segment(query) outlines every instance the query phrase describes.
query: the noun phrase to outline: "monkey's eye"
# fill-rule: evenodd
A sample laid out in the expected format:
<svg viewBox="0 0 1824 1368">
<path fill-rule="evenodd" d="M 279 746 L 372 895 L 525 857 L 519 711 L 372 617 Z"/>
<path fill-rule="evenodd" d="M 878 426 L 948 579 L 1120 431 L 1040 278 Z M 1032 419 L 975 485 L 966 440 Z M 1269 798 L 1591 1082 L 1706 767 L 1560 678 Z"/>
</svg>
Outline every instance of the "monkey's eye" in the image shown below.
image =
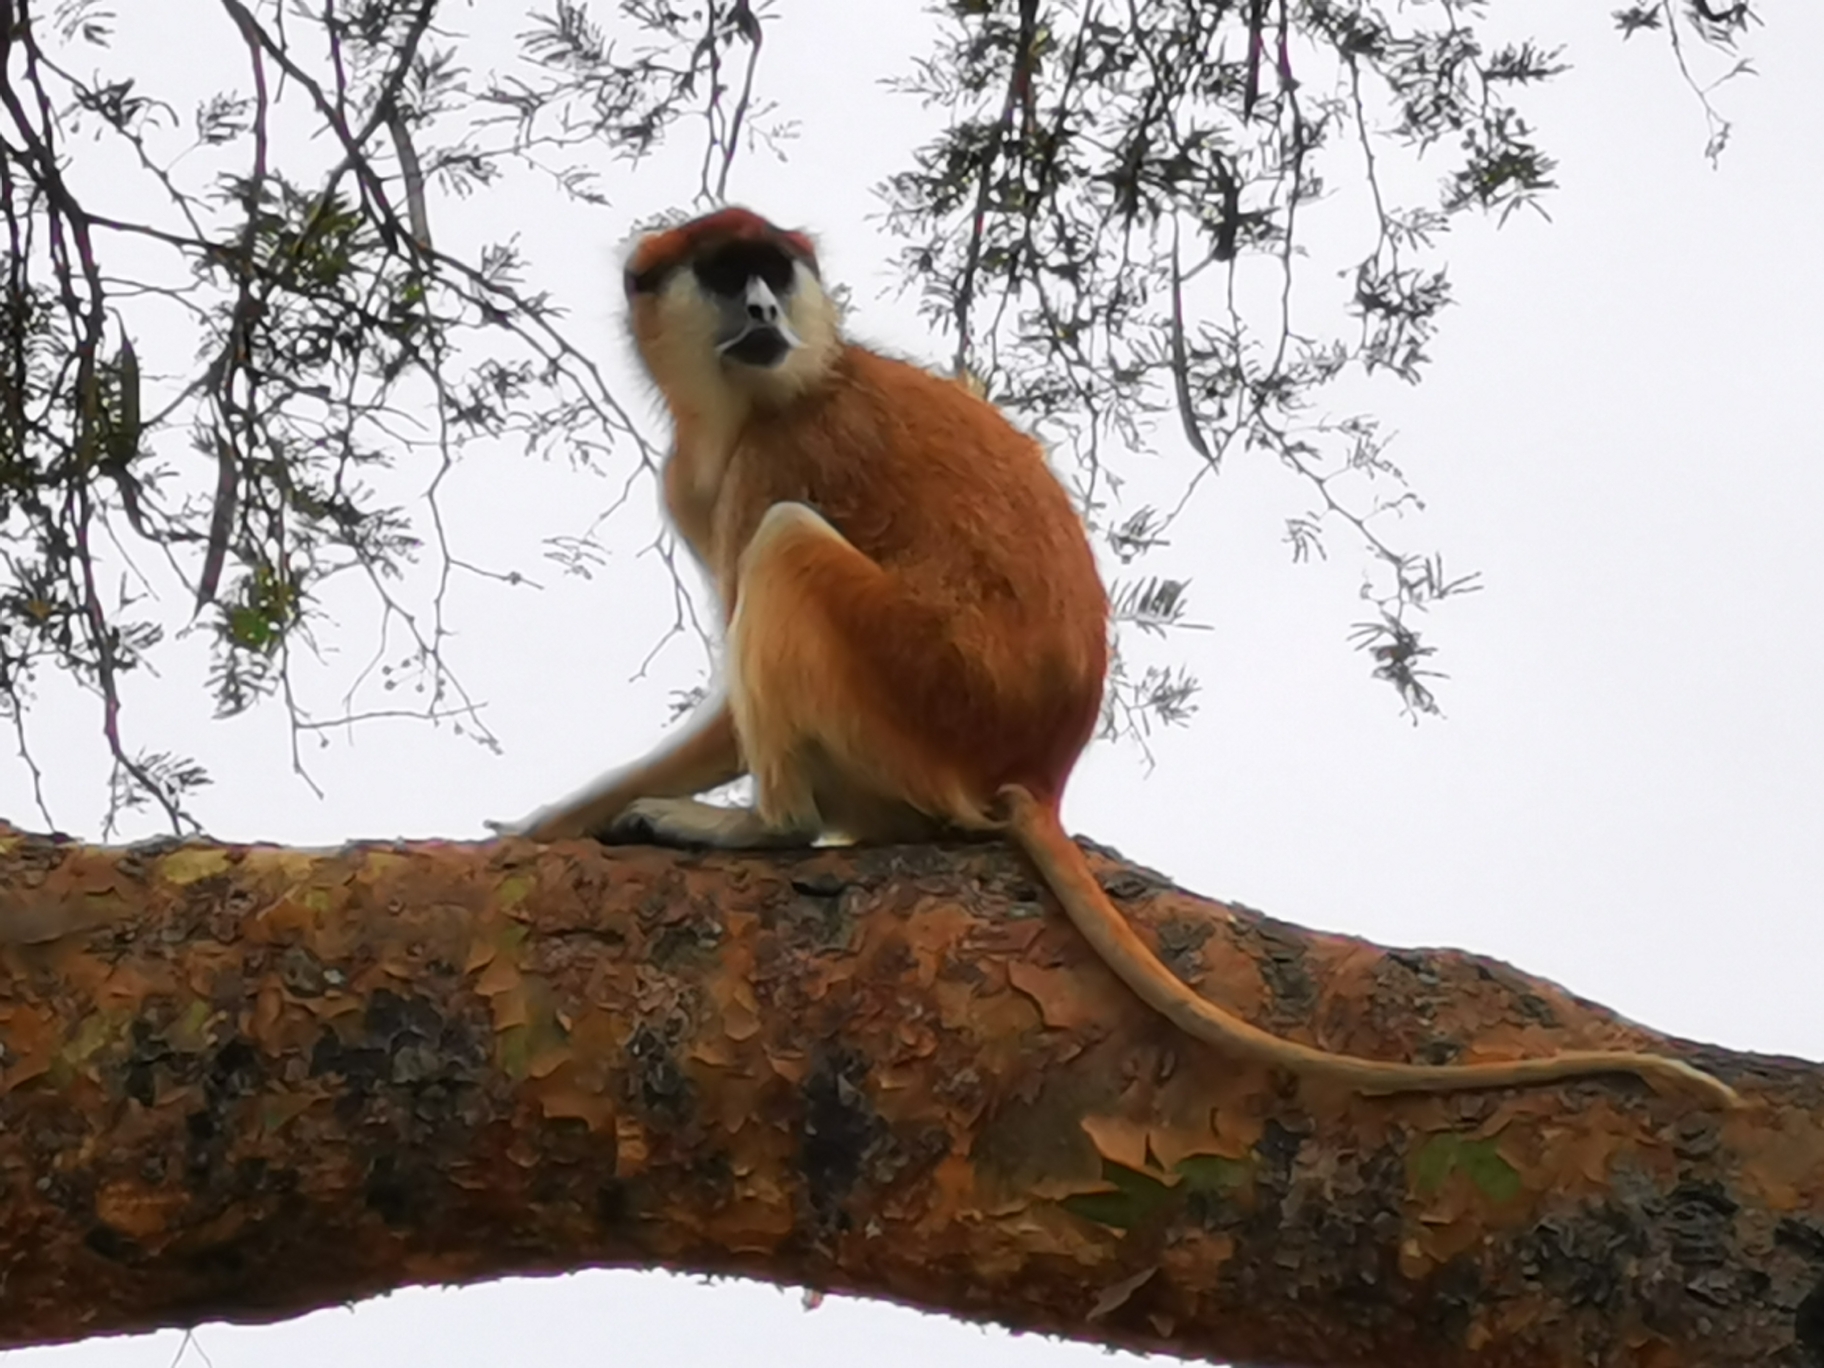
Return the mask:
<svg viewBox="0 0 1824 1368">
<path fill-rule="evenodd" d="M 778 295 L 783 295 L 791 289 L 794 279 L 794 258 L 777 244 L 766 242 L 742 241 L 727 244 L 699 258 L 692 266 L 698 280 L 708 292 L 727 298 L 741 298 L 749 280 L 759 278 Z"/>
</svg>

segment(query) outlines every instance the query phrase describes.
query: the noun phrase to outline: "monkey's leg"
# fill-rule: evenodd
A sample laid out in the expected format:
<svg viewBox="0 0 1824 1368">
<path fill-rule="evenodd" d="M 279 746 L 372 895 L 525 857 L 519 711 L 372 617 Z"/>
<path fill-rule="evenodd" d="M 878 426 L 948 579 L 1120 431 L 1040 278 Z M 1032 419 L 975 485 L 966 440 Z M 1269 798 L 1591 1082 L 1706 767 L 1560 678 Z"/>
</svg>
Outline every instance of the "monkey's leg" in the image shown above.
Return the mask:
<svg viewBox="0 0 1824 1368">
<path fill-rule="evenodd" d="M 564 803 L 533 816 L 522 832 L 534 840 L 547 841 L 587 835 L 606 836 L 629 806 L 639 799 L 676 797 L 704 792 L 735 780 L 745 771 L 730 709 L 725 702 L 640 761 L 597 782 L 594 786 Z"/>
<path fill-rule="evenodd" d="M 856 839 L 924 839 L 941 827 L 931 814 L 949 812 L 943 803 L 957 783 L 931 779 L 937 770 L 889 726 L 830 610 L 840 600 L 883 633 L 894 631 L 894 606 L 903 601 L 890 575 L 844 539 L 827 521 L 803 503 L 779 503 L 769 509 L 744 551 L 737 572 L 736 607 L 728 634 L 729 707 L 757 793 L 753 809 L 727 809 L 680 800 L 645 800 L 631 806 L 616 827 L 617 837 L 725 847 L 804 844 L 831 829 Z"/>
</svg>

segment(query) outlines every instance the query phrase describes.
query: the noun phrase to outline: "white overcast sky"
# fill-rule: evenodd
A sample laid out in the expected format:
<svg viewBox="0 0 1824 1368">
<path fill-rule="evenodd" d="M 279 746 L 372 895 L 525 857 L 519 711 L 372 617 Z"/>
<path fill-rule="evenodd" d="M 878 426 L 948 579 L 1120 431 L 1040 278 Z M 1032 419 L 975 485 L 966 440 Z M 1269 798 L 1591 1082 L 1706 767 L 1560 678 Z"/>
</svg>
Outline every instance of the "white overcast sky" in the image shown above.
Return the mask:
<svg viewBox="0 0 1824 1368">
<path fill-rule="evenodd" d="M 1066 810 L 1070 824 L 1194 890 L 1387 943 L 1460 945 L 1505 958 L 1661 1028 L 1736 1048 L 1824 1057 L 1824 530 L 1824 281 L 1818 224 L 1824 220 L 1824 10 L 1770 4 L 1771 28 L 1750 40 L 1760 74 L 1717 93 L 1737 132 L 1718 169 L 1703 159 L 1704 120 L 1658 39 L 1622 42 L 1588 0 L 1535 0 L 1512 11 L 1546 41 L 1566 41 L 1576 68 L 1525 105 L 1560 166 L 1550 216 L 1462 227 L 1445 242 L 1458 295 L 1423 385 L 1376 389 L 1371 404 L 1399 435 L 1392 453 L 1429 505 L 1408 538 L 1484 575 L 1487 590 L 1435 614 L 1448 719 L 1412 727 L 1344 643 L 1361 563 L 1339 535 L 1328 565 L 1289 565 L 1280 521 L 1305 505 L 1282 472 L 1238 458 L 1148 569 L 1192 578 L 1197 631 L 1170 644 L 1205 684 L 1193 725 L 1157 736 L 1151 772 L 1133 747 L 1098 746 L 1081 767 Z M 542 591 L 464 584 L 453 656 L 505 748 L 499 756 L 422 725 L 369 729 L 309 757 L 323 799 L 290 775 L 278 713 L 214 725 L 180 668 L 129 696 L 128 728 L 199 754 L 217 776 L 199 809 L 217 836 L 308 844 L 392 836 L 478 837 L 484 817 L 515 817 L 642 749 L 661 729 L 668 692 L 692 681 L 697 658 L 680 647 L 634 678 L 669 615 L 662 570 L 636 554 L 651 526 L 643 508 L 620 522 L 615 557 L 592 583 L 541 571 Z M 143 1368 L 387 1362 L 393 1368 L 579 1359 L 802 1363 L 1088 1362 L 1089 1349 L 1005 1336 L 839 1298 L 811 1311 L 773 1288 L 599 1273 L 450 1292 L 413 1292 L 260 1330 L 228 1327 L 3 1355 L 7 1368 Z M 854 287 L 856 331 L 938 362 L 942 350 L 897 298 L 870 192 L 929 118 L 876 83 L 925 47 L 926 20 L 912 4 L 784 0 L 762 73 L 803 125 L 786 165 L 755 155 L 737 169 L 736 197 L 822 235 L 827 274 Z M 568 216 L 499 194 L 443 210 L 449 231 L 484 240 L 516 227 L 601 356 L 620 359 L 617 252 L 633 217 L 688 195 L 694 150 L 651 165 L 609 210 Z M 499 452 L 464 463 L 451 501 L 456 538 L 477 559 L 535 570 L 538 535 L 577 529 L 613 495 L 611 483 Z M 91 706 L 52 692 L 34 727 L 61 826 L 96 835 L 102 772 Z M 225 25 L 205 0 L 158 0 L 148 57 L 207 72 Z M 36 825 L 22 765 L 0 758 L 0 814 Z M 363 658 L 371 641 L 351 632 L 336 667 Z"/>
</svg>

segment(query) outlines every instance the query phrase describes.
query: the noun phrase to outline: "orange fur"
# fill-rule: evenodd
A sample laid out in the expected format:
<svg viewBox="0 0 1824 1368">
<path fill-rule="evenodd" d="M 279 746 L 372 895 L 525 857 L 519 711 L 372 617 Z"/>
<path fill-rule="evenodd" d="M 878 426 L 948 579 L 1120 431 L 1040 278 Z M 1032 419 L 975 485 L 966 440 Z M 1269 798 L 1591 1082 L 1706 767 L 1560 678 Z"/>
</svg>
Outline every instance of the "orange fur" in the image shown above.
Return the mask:
<svg viewBox="0 0 1824 1368">
<path fill-rule="evenodd" d="M 927 804 L 944 785 L 960 786 L 959 799 L 932 814 L 977 827 L 1001 785 L 1016 782 L 1055 798 L 1096 725 L 1106 665 L 1107 601 L 1080 523 L 1037 446 L 994 409 L 947 381 L 851 345 L 843 350 L 824 386 L 787 410 L 754 412 L 724 478 L 707 561 L 721 582 L 738 583 L 735 564 L 768 509 L 782 502 L 806 502 L 842 532 L 846 545 L 802 541 L 783 549 L 800 598 L 813 594 L 826 639 L 842 644 L 829 676 L 847 714 L 855 697 L 875 699 L 879 722 L 907 743 L 930 776 L 913 785 Z M 796 613 L 766 617 L 796 636 Z"/>
<path fill-rule="evenodd" d="M 858 839 L 917 839 L 953 829 L 1010 831 L 1104 961 L 1148 1003 L 1188 1032 L 1239 1056 L 1376 1093 L 1509 1086 L 1628 1071 L 1726 1106 L 1736 1097 L 1725 1085 L 1679 1061 L 1646 1054 L 1575 1052 L 1537 1060 L 1436 1067 L 1345 1058 L 1270 1035 L 1201 998 L 1169 972 L 1111 904 L 1058 819 L 1063 787 L 1097 723 L 1107 662 L 1108 605 L 1082 525 L 1037 445 L 971 388 L 842 340 L 807 238 L 781 232 L 747 211 L 728 209 L 643 240 L 628 265 L 633 336 L 675 425 L 663 492 L 672 521 L 716 583 L 728 624 L 727 697 L 678 742 L 531 823 L 531 836 L 638 835 L 729 846 L 798 843 L 832 831 Z M 774 306 L 794 345 L 763 364 L 730 363 L 719 348 L 749 325 L 744 307 L 768 317 Z M 712 257 L 734 243 L 740 261 L 761 260 L 784 295 L 728 293 Z M 758 798 L 753 809 L 716 808 L 687 798 L 745 772 L 753 774 Z"/>
</svg>

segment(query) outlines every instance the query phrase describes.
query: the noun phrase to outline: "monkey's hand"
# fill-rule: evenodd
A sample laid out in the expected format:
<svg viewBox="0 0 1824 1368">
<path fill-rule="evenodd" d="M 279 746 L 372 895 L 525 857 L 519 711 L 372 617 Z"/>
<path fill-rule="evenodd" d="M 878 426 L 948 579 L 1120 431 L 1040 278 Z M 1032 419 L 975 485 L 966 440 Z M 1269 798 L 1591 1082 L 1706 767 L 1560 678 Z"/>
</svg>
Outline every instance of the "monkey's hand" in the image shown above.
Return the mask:
<svg viewBox="0 0 1824 1368">
<path fill-rule="evenodd" d="M 577 820 L 574 811 L 552 808 L 541 810 L 516 821 L 484 819 L 483 824 L 495 838 L 517 837 L 543 843 L 564 839 L 572 839 L 592 834 Z"/>
<path fill-rule="evenodd" d="M 516 822 L 487 821 L 485 825 L 498 837 L 515 836 L 541 843 L 570 839 L 593 838 L 606 841 L 615 822 L 629 807 L 637 791 L 630 792 L 627 785 L 609 784 L 592 793 L 538 810 Z"/>
<path fill-rule="evenodd" d="M 707 841 L 691 839 L 691 831 L 673 829 L 666 821 L 666 809 L 679 800 L 663 798 L 635 799 L 607 824 L 588 834 L 604 845 L 622 845 L 645 844 L 687 848 L 708 845 Z"/>
<path fill-rule="evenodd" d="M 695 848 L 749 844 L 739 838 L 750 835 L 759 818 L 748 810 L 719 807 L 689 799 L 650 797 L 619 803 L 546 810 L 515 822 L 484 820 L 484 824 L 496 837 L 519 837 L 542 843 L 573 839 L 592 839 L 603 845 L 643 844 Z"/>
<path fill-rule="evenodd" d="M 609 823 L 603 822 L 599 831 L 591 828 L 575 810 L 556 810 L 548 809 L 516 821 L 484 820 L 483 824 L 493 836 L 499 838 L 518 837 L 542 843 L 587 837 L 603 840 Z"/>
<path fill-rule="evenodd" d="M 691 798 L 652 798 L 637 799 L 627 805 L 603 830 L 590 833 L 605 844 L 650 844 L 688 848 L 748 849 L 789 847 L 810 844 L 815 835 L 769 827 L 757 811 L 747 807 L 723 807 Z"/>
</svg>

